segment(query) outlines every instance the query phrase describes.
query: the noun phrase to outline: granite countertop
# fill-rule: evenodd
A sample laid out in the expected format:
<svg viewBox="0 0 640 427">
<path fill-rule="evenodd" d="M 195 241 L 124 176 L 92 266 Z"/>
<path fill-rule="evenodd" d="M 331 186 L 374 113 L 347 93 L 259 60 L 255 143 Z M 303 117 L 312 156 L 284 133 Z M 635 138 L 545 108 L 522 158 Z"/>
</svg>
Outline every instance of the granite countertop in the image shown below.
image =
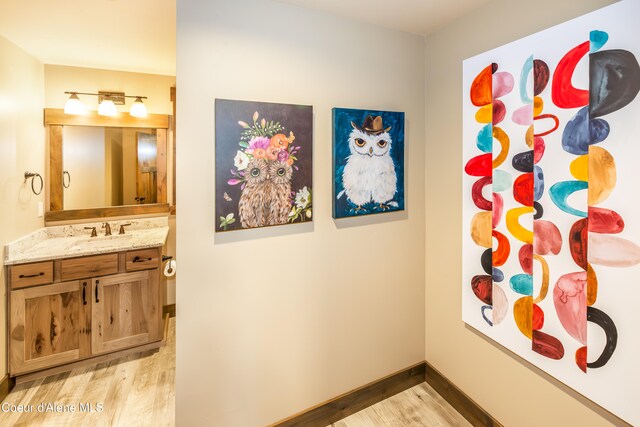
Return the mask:
<svg viewBox="0 0 640 427">
<path fill-rule="evenodd" d="M 77 257 L 98 254 L 156 247 L 165 245 L 169 230 L 168 217 L 159 217 L 130 220 L 122 220 L 109 222 L 112 230 L 112 236 L 104 236 L 103 222 L 97 222 L 41 228 L 5 246 L 4 259 L 4 265 L 9 265 L 36 262 L 46 260 Z M 124 236 L 118 234 L 120 224 L 132 223 L 126 227 Z M 90 237 L 91 231 L 83 227 L 96 227 L 98 237 Z"/>
</svg>

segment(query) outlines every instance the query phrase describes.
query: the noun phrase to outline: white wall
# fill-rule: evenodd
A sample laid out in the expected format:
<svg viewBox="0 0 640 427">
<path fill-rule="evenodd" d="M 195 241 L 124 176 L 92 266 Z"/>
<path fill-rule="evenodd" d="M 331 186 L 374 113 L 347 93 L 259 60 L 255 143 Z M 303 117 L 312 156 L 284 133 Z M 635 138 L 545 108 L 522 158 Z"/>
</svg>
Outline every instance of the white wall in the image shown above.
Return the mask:
<svg viewBox="0 0 640 427">
<path fill-rule="evenodd" d="M 42 110 L 44 103 L 44 65 L 0 35 L 0 225 L 0 247 L 43 226 L 43 219 L 37 217 L 37 202 L 44 202 L 44 191 L 38 196 L 33 194 L 29 183 L 24 184 L 24 171 L 40 173 L 44 177 L 45 160 L 44 162 L 45 141 L 42 117 Z M 2 320 L 0 324 L 0 378 L 6 374 L 6 323 Z M 3 264 L 4 254 L 0 259 L 0 320 L 5 319 L 6 289 Z"/>
<path fill-rule="evenodd" d="M 426 197 L 428 209 L 426 219 L 426 359 L 503 424 L 509 426 L 597 426 L 623 423 L 548 375 L 464 325 L 461 319 L 461 250 L 462 108 L 462 60 L 609 4 L 611 0 L 560 1 L 554 0 L 495 0 L 429 36 L 426 45 L 426 117 L 427 139 L 426 162 Z"/>
<path fill-rule="evenodd" d="M 266 0 L 209 1 L 180 0 L 178 4 L 178 136 L 177 171 L 180 212 L 177 217 L 179 262 L 177 344 L 177 425 L 255 426 L 273 422 L 424 359 L 424 38 L 392 31 Z M 218 235 L 214 234 L 214 98 L 305 104 L 314 105 L 314 222 L 259 230 L 245 230 Z M 407 212 L 334 222 L 331 217 L 331 107 L 373 108 L 406 112 Z M 274 257 L 282 268 L 272 269 Z"/>
</svg>

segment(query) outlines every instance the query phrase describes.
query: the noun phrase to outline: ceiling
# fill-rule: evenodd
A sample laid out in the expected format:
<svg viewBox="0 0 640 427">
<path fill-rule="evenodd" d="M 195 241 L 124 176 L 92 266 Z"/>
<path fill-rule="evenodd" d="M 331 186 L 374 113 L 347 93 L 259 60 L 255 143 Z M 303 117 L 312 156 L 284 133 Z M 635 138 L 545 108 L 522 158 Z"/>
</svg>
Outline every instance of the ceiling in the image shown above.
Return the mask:
<svg viewBox="0 0 640 427">
<path fill-rule="evenodd" d="M 168 75 L 175 75 L 176 61 L 176 0 L 0 0 L 0 34 L 44 63 Z"/>
<path fill-rule="evenodd" d="M 489 2 L 491 0 L 276 0 L 282 3 L 290 4 L 321 11 L 397 30 L 418 34 L 427 35 L 439 29 L 463 15 Z"/>
<path fill-rule="evenodd" d="M 176 0 L 0 0 L 0 34 L 37 58 L 44 63 L 168 75 L 175 75 L 176 65 Z M 419 34 L 429 34 L 460 16 L 486 3 L 491 0 L 276 0 L 284 3 L 321 11 L 397 30 Z"/>
</svg>

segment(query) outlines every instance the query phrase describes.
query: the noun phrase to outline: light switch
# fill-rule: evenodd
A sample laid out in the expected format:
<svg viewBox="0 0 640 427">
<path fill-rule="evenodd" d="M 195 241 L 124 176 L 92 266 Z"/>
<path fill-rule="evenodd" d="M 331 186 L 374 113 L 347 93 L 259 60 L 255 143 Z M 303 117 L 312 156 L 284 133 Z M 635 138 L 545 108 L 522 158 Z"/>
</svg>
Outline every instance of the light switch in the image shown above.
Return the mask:
<svg viewBox="0 0 640 427">
<path fill-rule="evenodd" d="M 39 217 L 43 217 L 44 215 L 44 202 L 38 202 L 37 209 L 37 216 Z"/>
</svg>

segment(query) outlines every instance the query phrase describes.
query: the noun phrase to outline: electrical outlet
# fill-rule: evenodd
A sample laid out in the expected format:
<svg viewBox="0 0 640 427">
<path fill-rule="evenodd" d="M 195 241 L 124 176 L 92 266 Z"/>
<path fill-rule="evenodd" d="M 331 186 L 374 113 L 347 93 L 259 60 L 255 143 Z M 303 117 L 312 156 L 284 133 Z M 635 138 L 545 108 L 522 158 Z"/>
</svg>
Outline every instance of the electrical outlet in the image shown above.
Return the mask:
<svg viewBox="0 0 640 427">
<path fill-rule="evenodd" d="M 37 217 L 43 217 L 44 215 L 44 202 L 38 202 L 37 209 Z"/>
</svg>

